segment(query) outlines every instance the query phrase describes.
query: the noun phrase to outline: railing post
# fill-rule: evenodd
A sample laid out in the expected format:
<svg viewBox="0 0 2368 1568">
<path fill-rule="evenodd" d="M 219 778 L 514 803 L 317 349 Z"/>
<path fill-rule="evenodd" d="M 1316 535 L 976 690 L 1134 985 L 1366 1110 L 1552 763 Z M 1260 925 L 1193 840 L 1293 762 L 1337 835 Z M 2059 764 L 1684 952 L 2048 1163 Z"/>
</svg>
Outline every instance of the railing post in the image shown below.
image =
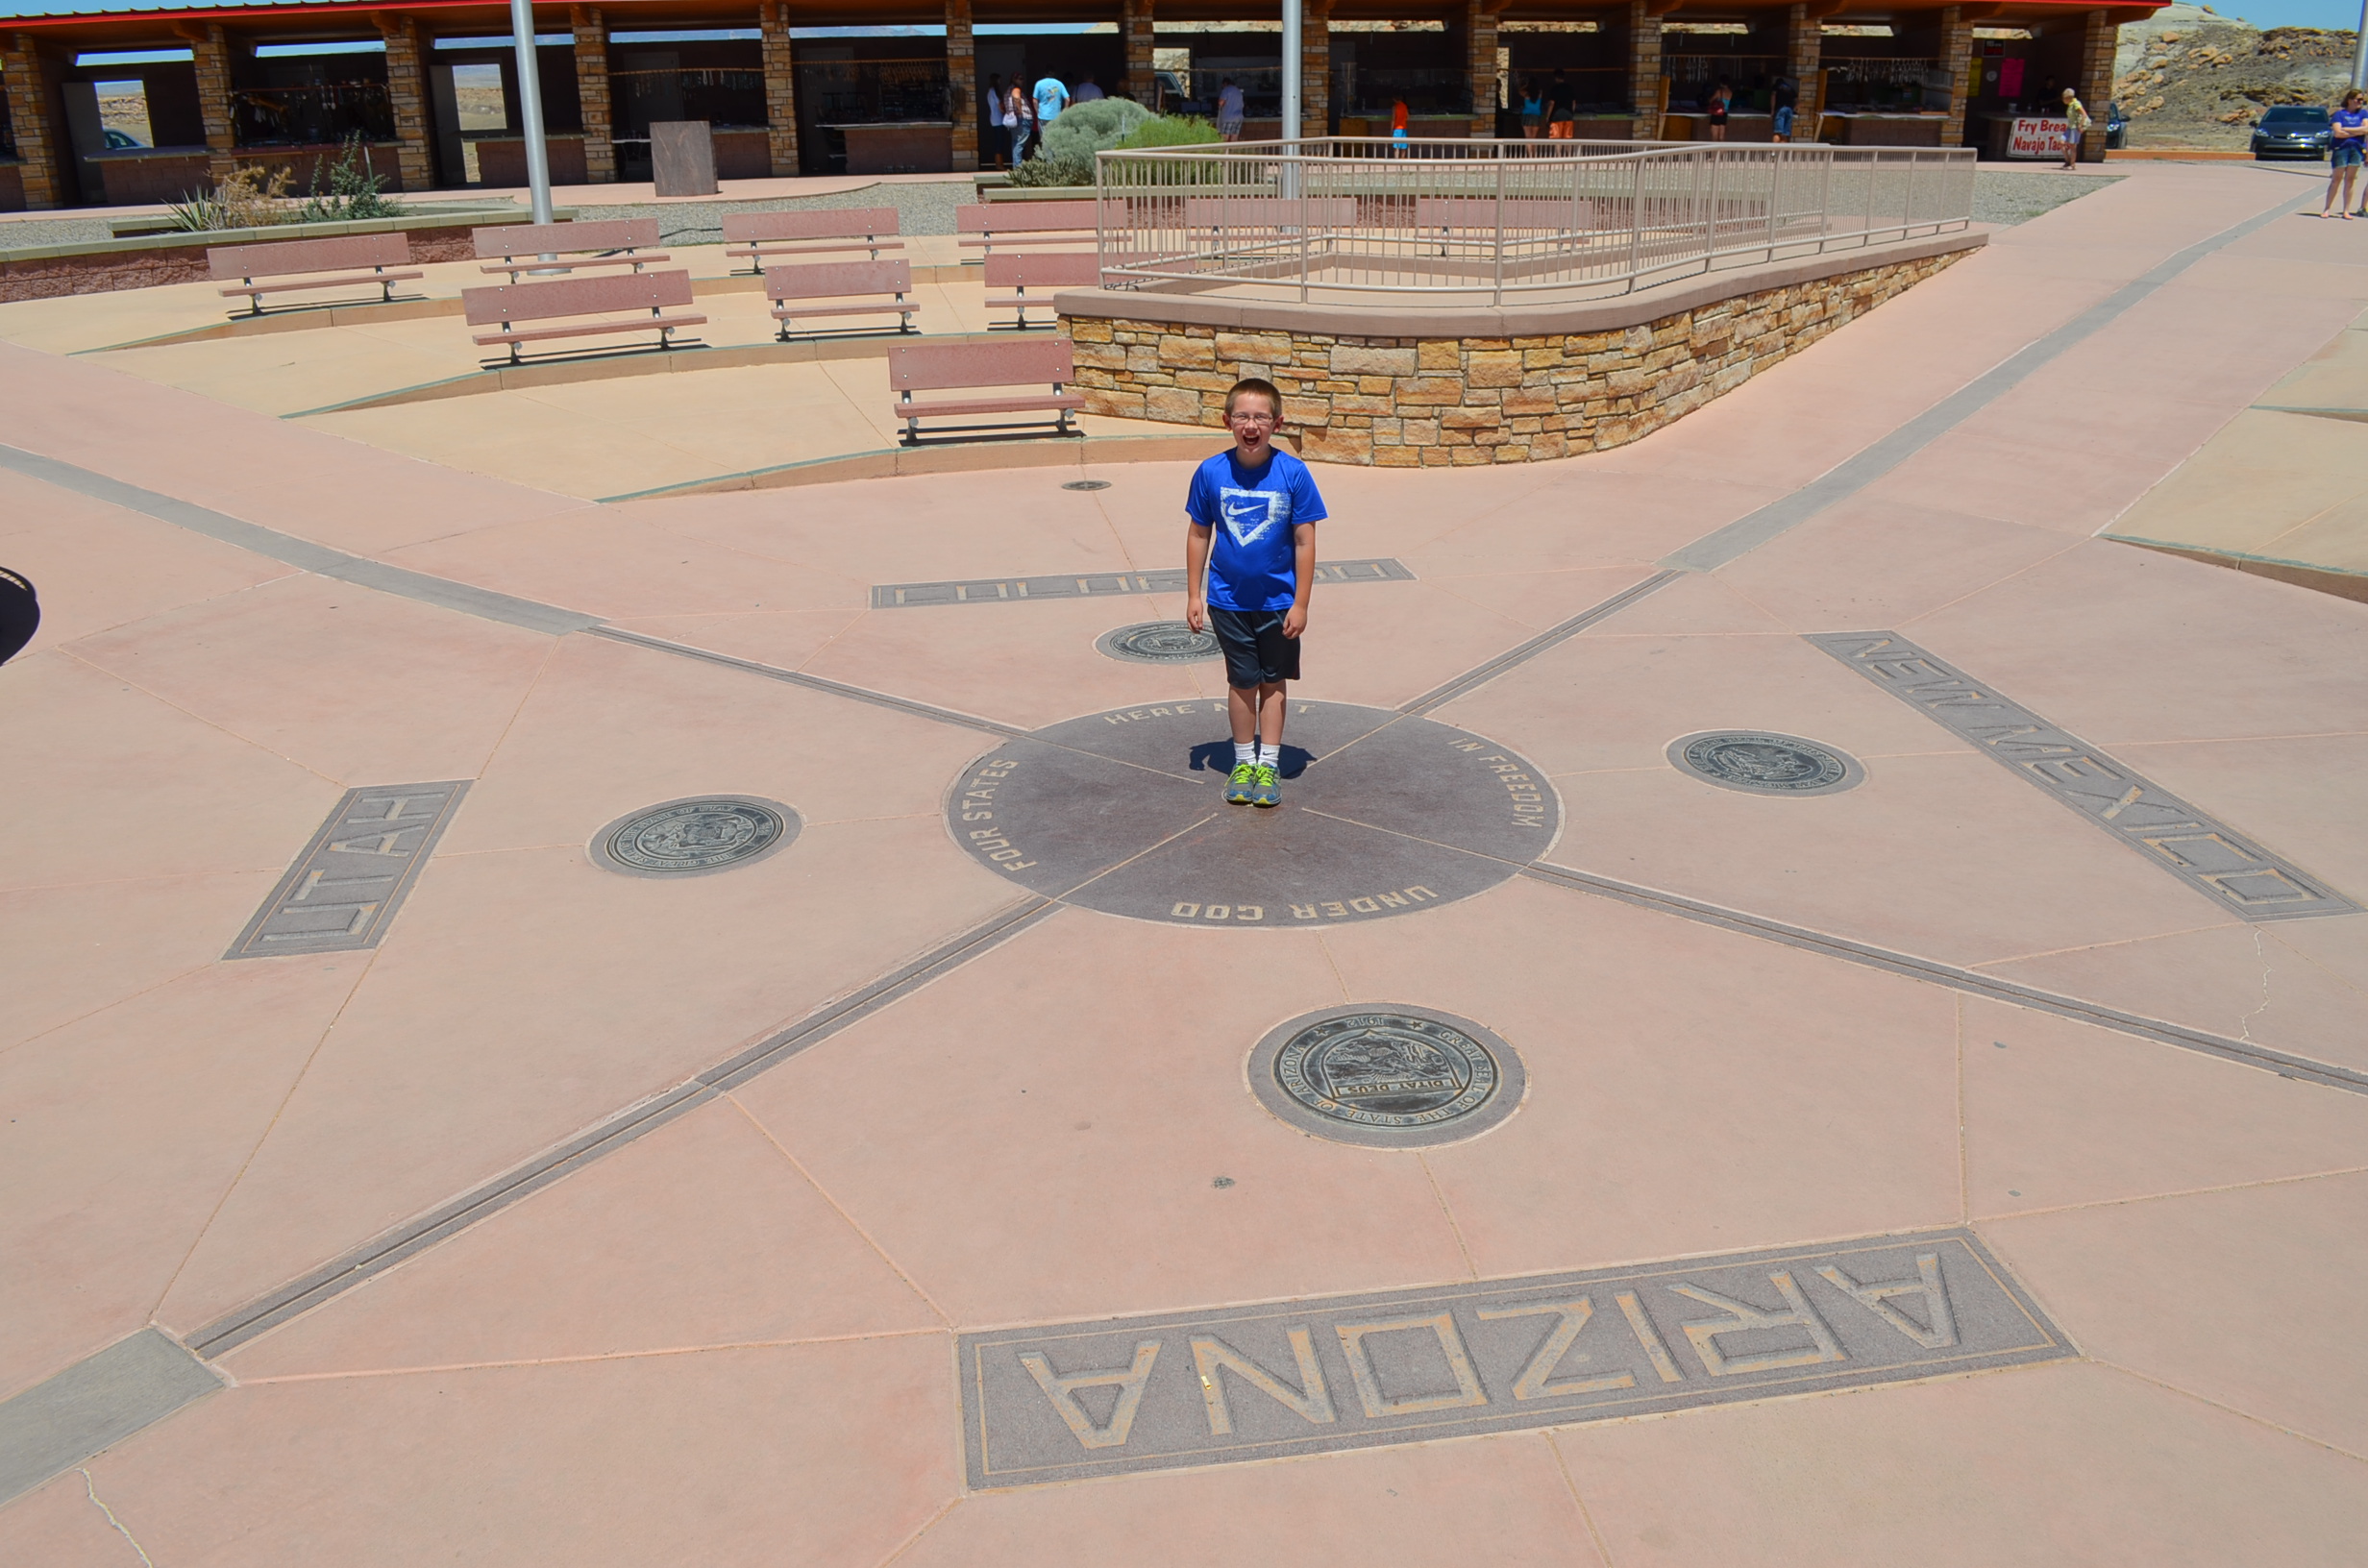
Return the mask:
<svg viewBox="0 0 2368 1568">
<path fill-rule="evenodd" d="M 1635 171 L 1631 213 L 1631 251 L 1627 280 L 1629 293 L 1635 290 L 1640 270 L 1641 236 L 1644 223 L 1645 168 L 1651 153 L 1635 154 L 1634 167 Z"/>
<path fill-rule="evenodd" d="M 1301 303 L 1307 303 L 1309 297 L 1310 235 L 1312 225 L 1306 202 L 1302 194 L 1297 215 L 1300 248 L 1299 294 Z M 1289 184 L 1294 190 L 1301 188 L 1295 142 L 1285 166 L 1290 178 Z"/>
<path fill-rule="evenodd" d="M 1906 237 L 1913 223 L 1913 202 L 1916 170 L 1920 160 L 1920 150 L 1912 149 L 1903 200 L 1901 237 Z"/>
<path fill-rule="evenodd" d="M 1768 180 L 1767 206 L 1768 209 L 1766 260 L 1772 263 L 1777 241 L 1778 224 L 1778 210 L 1784 152 L 1772 148 L 1767 155 Z"/>
<path fill-rule="evenodd" d="M 1820 149 L 1821 177 L 1818 209 L 1820 231 L 1818 248 L 1820 255 L 1824 252 L 1831 237 L 1831 179 L 1834 167 L 1834 153 L 1832 148 L 1826 147 Z"/>
<path fill-rule="evenodd" d="M 1718 184 L 1722 148 L 1713 148 L 1708 155 L 1707 191 L 1701 200 L 1700 208 L 1703 215 L 1703 257 L 1705 274 L 1711 269 L 1715 251 Z M 1697 190 L 1701 189 L 1701 184 L 1697 181 Z"/>
<path fill-rule="evenodd" d="M 1495 221 L 1492 305 L 1501 307 L 1504 276 L 1505 220 L 1505 160 L 1499 148 L 1494 159 L 1495 173 L 1495 192 L 1494 214 Z"/>
</svg>

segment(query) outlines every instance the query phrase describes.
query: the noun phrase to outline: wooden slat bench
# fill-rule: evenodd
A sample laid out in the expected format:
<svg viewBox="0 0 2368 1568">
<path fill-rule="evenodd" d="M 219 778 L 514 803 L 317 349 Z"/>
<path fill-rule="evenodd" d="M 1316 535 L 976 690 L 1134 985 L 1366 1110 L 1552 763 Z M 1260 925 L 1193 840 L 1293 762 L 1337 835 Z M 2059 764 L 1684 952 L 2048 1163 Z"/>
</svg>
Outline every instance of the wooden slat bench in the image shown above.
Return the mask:
<svg viewBox="0 0 2368 1568">
<path fill-rule="evenodd" d="M 477 334 L 473 341 L 481 346 L 506 345 L 510 363 L 524 363 L 520 351 L 524 344 L 569 337 L 656 331 L 660 337 L 655 347 L 671 347 L 673 331 L 707 322 L 703 314 L 665 315 L 666 307 L 692 304 L 691 277 L 686 270 L 588 278 L 567 278 L 478 287 L 462 290 L 465 318 L 470 326 L 499 324 L 500 331 Z M 622 321 L 582 319 L 639 309 L 651 312 L 646 318 Z M 522 328 L 517 324 L 534 322 L 561 324 Z"/>
<path fill-rule="evenodd" d="M 1072 413 L 1085 405 L 1082 396 L 1063 390 L 1073 381 L 1073 344 L 1067 338 L 898 345 L 888 350 L 889 385 L 899 396 L 892 416 L 905 424 L 900 445 L 922 445 L 921 419 L 1024 412 L 1053 413 L 1058 417 L 1049 426 L 1037 422 L 964 426 L 946 430 L 940 439 L 1010 438 L 988 436 L 988 432 L 1025 430 L 1062 436 L 1081 434 L 1071 426 Z M 1051 390 L 916 402 L 914 392 L 971 392 L 1022 386 L 1048 387 Z"/>
<path fill-rule="evenodd" d="M 502 258 L 480 269 L 486 273 L 507 273 L 514 282 L 525 271 L 569 273 L 578 268 L 626 266 L 638 273 L 646 264 L 665 262 L 672 257 L 655 249 L 660 243 L 657 218 L 491 226 L 471 231 L 476 257 Z M 547 261 L 538 258 L 546 254 L 559 258 Z"/>
<path fill-rule="evenodd" d="M 210 277 L 216 281 L 237 279 L 239 284 L 220 289 L 224 297 L 247 296 L 249 314 L 261 315 L 263 294 L 367 284 L 380 285 L 383 302 L 392 302 L 394 282 L 422 279 L 425 273 L 417 270 L 388 272 L 388 266 L 404 266 L 411 260 L 407 236 L 401 232 L 238 246 L 210 248 L 206 254 Z"/>
<path fill-rule="evenodd" d="M 996 248 L 1063 247 L 1072 249 L 1098 243 L 1097 203 L 1084 201 L 1054 201 L 962 205 L 955 209 L 960 247 L 993 253 Z"/>
<path fill-rule="evenodd" d="M 1095 252 L 1023 252 L 989 256 L 985 259 L 985 285 L 990 292 L 984 304 L 991 309 L 1017 308 L 1018 316 L 1014 326 L 1021 331 L 1029 329 L 1026 311 L 1032 305 L 1049 309 L 1051 292 L 1056 288 L 1098 286 L 1099 261 Z M 1001 289 L 1013 291 L 1001 297 L 991 291 Z"/>
<path fill-rule="evenodd" d="M 752 272 L 762 270 L 769 257 L 795 258 L 861 251 L 876 261 L 882 250 L 903 250 L 898 209 L 891 206 L 824 210 L 727 213 L 722 221 L 728 257 L 751 259 Z"/>
<path fill-rule="evenodd" d="M 780 323 L 779 341 L 791 341 L 794 323 L 814 318 L 896 314 L 900 332 L 915 331 L 911 319 L 920 307 L 908 299 L 912 289 L 909 262 L 901 257 L 886 260 L 819 262 L 765 268 L 765 293 L 774 304 L 772 314 Z M 843 303 L 863 296 L 873 297 L 861 303 Z"/>
</svg>

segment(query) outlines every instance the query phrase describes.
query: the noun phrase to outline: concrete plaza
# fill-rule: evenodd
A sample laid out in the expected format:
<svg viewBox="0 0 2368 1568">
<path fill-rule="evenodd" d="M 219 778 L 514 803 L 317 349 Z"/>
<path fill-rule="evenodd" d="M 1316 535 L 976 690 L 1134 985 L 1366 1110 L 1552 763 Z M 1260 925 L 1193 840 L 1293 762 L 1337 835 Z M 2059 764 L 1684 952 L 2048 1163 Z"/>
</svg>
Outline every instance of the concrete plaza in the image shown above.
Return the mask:
<svg viewBox="0 0 2368 1568">
<path fill-rule="evenodd" d="M 1413 472 L 1322 466 L 1321 558 L 1364 565 L 1317 590 L 1280 811 L 1221 805 L 1221 667 L 1111 658 L 1106 634 L 1180 616 L 1182 462 L 1097 460 L 625 501 L 600 498 L 884 444 L 877 361 L 757 366 L 308 413 L 471 367 L 452 316 L 91 352 L 219 320 L 205 284 L 0 306 L 0 561 L 39 584 L 44 628 L 0 674 L 0 789 L 25 828 L 1 872 L 0 1561 L 65 1568 L 379 1564 L 1174 1565 L 2356 1564 L 2368 1532 L 2368 603 L 2100 534 L 2268 555 L 2300 537 L 2332 576 L 2359 573 L 2368 225 L 2315 222 L 2316 184 L 2279 170 L 2160 162 L 2035 219 L 1642 442 L 1560 462 Z M 1272 1038 L 1318 1013 L 1468 1021 L 1498 1094 L 1489 1117 L 1393 1144 L 1291 1111 Z M 772 810 L 765 853 L 704 874 L 636 875 L 629 821 L 667 802 L 733 798 Z M 1831 788 L 1702 776 L 1679 742 L 1721 733 L 1834 761 Z M 336 855 L 387 857 L 369 896 L 338 899 Z M 967 328 L 976 285 L 941 284 L 933 306 Z"/>
</svg>

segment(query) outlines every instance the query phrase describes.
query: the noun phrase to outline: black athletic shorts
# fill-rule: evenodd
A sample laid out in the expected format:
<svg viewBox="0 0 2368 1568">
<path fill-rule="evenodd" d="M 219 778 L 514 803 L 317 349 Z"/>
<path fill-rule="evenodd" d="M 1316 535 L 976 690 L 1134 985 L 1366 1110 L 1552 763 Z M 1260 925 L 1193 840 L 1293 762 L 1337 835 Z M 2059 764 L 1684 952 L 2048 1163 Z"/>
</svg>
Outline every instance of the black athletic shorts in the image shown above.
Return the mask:
<svg viewBox="0 0 2368 1568">
<path fill-rule="evenodd" d="M 1300 640 L 1283 635 L 1284 614 L 1277 611 L 1238 611 L 1212 605 L 1207 608 L 1211 625 L 1224 655 L 1228 684 L 1239 689 L 1300 678 Z"/>
</svg>

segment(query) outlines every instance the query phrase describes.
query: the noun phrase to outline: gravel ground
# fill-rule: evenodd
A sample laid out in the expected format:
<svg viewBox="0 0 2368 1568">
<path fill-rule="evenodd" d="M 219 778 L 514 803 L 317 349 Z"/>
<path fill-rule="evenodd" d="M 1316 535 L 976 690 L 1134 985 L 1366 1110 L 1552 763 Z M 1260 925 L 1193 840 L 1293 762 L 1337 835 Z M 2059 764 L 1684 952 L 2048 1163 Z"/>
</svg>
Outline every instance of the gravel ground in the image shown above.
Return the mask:
<svg viewBox="0 0 2368 1568">
<path fill-rule="evenodd" d="M 2051 173 L 2015 173 L 1977 171 L 1972 215 L 1977 222 L 2010 227 L 2040 216 L 2062 205 L 2113 184 L 2127 176 Z"/>
<path fill-rule="evenodd" d="M 107 240 L 112 237 L 105 218 L 12 218 L 0 224 L 0 249 L 85 243 Z"/>
<path fill-rule="evenodd" d="M 600 207 L 599 215 L 604 218 L 655 217 L 660 220 L 662 240 L 676 244 L 721 243 L 723 212 L 826 209 L 891 206 L 899 209 L 900 230 L 907 234 L 950 234 L 955 233 L 955 208 L 976 201 L 973 185 L 966 181 L 882 184 L 824 196 L 773 198 L 750 201 L 711 202 L 674 201 Z"/>
</svg>

